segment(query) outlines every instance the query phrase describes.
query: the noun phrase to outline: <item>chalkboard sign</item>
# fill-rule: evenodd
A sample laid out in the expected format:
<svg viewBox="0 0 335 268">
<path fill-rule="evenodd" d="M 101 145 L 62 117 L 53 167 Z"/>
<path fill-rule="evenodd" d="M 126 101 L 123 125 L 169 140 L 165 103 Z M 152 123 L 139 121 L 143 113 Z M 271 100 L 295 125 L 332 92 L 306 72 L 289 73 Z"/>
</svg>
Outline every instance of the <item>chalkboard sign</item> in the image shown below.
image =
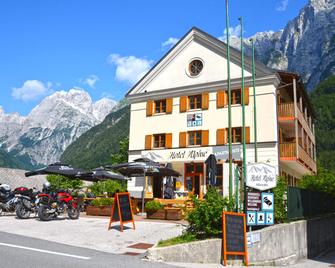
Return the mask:
<svg viewBox="0 0 335 268">
<path fill-rule="evenodd" d="M 111 229 L 111 226 L 112 222 L 120 221 L 121 232 L 122 230 L 123 232 L 123 224 L 125 223 L 132 222 L 133 224 L 133 228 L 135 229 L 134 219 L 132 210 L 131 206 L 130 195 L 129 193 L 116 193 L 114 198 L 114 202 L 112 207 L 110 220 L 108 229 Z"/>
<path fill-rule="evenodd" d="M 223 249 L 224 263 L 226 266 L 227 259 L 227 255 L 241 255 L 245 257 L 245 261 L 246 267 L 248 264 L 247 252 L 246 239 L 246 225 L 245 214 L 241 213 L 227 212 L 223 212 L 222 221 L 223 219 Z"/>
</svg>

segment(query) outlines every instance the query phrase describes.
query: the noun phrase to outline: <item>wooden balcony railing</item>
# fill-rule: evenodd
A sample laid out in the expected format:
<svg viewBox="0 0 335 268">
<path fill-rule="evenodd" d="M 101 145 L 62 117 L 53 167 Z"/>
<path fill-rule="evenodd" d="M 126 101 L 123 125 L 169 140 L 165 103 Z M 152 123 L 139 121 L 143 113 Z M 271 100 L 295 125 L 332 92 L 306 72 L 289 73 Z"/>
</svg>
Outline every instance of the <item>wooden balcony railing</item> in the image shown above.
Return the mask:
<svg viewBox="0 0 335 268">
<path fill-rule="evenodd" d="M 299 159 L 303 162 L 315 172 L 316 172 L 316 167 L 317 169 L 316 163 L 308 153 L 299 145 L 299 151 L 298 149 L 299 155 Z"/>
<path fill-rule="evenodd" d="M 281 143 L 280 146 L 280 157 L 296 157 L 296 143 Z"/>
<path fill-rule="evenodd" d="M 279 117 L 293 117 L 295 116 L 294 111 L 294 103 L 283 103 L 278 106 L 279 112 L 278 110 L 279 114 Z"/>
</svg>

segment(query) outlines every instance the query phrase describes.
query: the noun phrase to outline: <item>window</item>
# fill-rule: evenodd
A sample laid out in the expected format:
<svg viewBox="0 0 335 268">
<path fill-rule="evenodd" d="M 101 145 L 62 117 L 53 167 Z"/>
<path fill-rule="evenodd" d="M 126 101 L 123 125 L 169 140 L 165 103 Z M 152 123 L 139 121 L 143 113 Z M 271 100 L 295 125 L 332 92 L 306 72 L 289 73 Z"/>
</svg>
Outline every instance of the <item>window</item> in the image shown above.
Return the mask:
<svg viewBox="0 0 335 268">
<path fill-rule="evenodd" d="M 236 127 L 238 128 L 232 128 L 232 143 L 241 143 L 242 141 L 242 128 L 240 127 Z"/>
<path fill-rule="evenodd" d="M 154 139 L 154 146 L 152 147 L 157 148 L 164 148 L 166 144 L 165 134 L 155 134 L 157 135 L 153 135 Z"/>
<path fill-rule="evenodd" d="M 188 132 L 188 145 L 190 146 L 201 145 L 202 139 L 202 131 L 190 131 L 192 132 Z"/>
<path fill-rule="evenodd" d="M 162 99 L 164 100 L 157 100 L 153 103 L 155 103 L 155 111 L 156 115 L 158 113 L 166 113 L 166 99 Z"/>
<path fill-rule="evenodd" d="M 241 94 L 241 89 L 235 89 L 231 91 L 231 103 L 234 104 L 242 104 L 241 99 L 242 101 Z"/>
<path fill-rule="evenodd" d="M 195 60 L 191 61 L 188 67 L 189 75 L 193 77 L 198 76 L 201 72 L 203 68 L 203 63 L 202 61 L 197 59 L 198 60 Z"/>
<path fill-rule="evenodd" d="M 190 110 L 195 109 L 201 109 L 202 107 L 202 96 L 200 93 L 199 95 L 195 95 L 191 96 L 188 97 L 189 101 L 189 108 Z"/>
</svg>

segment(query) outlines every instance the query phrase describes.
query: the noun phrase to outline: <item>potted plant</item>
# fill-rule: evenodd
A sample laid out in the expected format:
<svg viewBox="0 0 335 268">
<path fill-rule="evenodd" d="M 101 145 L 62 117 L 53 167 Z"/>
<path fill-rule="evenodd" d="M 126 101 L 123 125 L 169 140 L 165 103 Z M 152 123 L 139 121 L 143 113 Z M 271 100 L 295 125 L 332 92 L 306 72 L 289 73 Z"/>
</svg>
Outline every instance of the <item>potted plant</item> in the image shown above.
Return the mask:
<svg viewBox="0 0 335 268">
<path fill-rule="evenodd" d="M 92 200 L 91 204 L 86 207 L 86 215 L 97 216 L 109 216 L 111 215 L 111 211 L 112 205 L 114 200 L 111 198 L 97 198 L 93 200 Z"/>
<path fill-rule="evenodd" d="M 147 218 L 152 219 L 165 219 L 165 213 L 164 206 L 160 203 L 158 201 L 152 200 L 154 201 L 148 201 L 145 205 L 145 209 L 147 213 Z"/>
</svg>

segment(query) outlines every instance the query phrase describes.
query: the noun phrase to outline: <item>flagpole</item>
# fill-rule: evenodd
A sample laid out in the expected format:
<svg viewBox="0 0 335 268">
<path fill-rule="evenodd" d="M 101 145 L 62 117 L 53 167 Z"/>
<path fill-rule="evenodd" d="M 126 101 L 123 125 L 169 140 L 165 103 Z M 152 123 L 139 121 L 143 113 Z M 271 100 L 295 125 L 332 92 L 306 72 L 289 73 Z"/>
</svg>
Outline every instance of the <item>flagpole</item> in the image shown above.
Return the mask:
<svg viewBox="0 0 335 268">
<path fill-rule="evenodd" d="M 233 188 L 232 171 L 233 173 L 232 166 L 232 136 L 231 115 L 231 88 L 230 67 L 230 55 L 229 26 L 228 5 L 228 0 L 226 0 L 226 33 L 227 53 L 227 72 L 228 92 L 228 133 L 229 153 L 229 201 L 231 205 L 232 204 L 233 196 Z M 230 209 L 231 211 L 233 209 L 230 204 Z"/>
<path fill-rule="evenodd" d="M 246 137 L 245 118 L 245 97 L 249 98 L 249 96 L 245 96 L 245 92 L 244 87 L 245 89 L 244 69 L 244 54 L 243 35 L 243 17 L 239 18 L 241 28 L 240 26 L 241 33 L 240 31 L 241 60 L 241 78 L 242 102 L 242 133 L 243 153 L 243 169 L 242 167 L 243 173 L 243 186 L 246 178 Z M 245 192 L 245 188 L 244 186 L 244 190 Z"/>
<path fill-rule="evenodd" d="M 255 77 L 255 45 L 253 39 L 251 39 L 252 47 L 252 74 L 253 88 L 254 112 L 254 147 L 255 159 L 255 163 L 259 162 L 258 161 L 257 144 L 257 119 L 256 100 L 256 96 Z"/>
</svg>

